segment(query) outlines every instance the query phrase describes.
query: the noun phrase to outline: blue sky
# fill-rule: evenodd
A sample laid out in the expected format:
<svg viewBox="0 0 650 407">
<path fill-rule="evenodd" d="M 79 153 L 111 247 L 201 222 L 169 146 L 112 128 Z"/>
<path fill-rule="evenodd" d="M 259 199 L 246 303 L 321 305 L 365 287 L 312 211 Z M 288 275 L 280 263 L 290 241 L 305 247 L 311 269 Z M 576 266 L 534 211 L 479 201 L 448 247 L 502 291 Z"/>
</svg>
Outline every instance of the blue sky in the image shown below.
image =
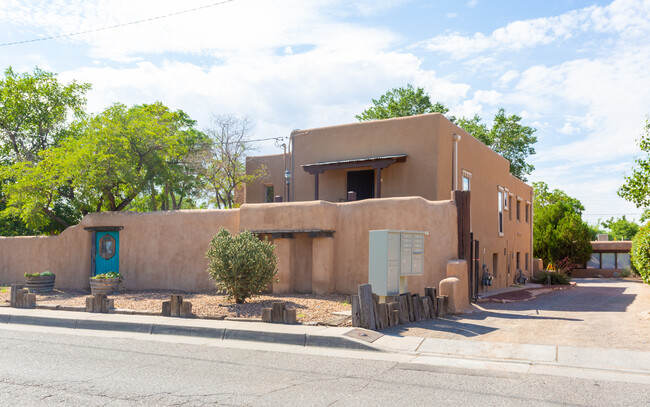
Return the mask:
<svg viewBox="0 0 650 407">
<path fill-rule="evenodd" d="M 255 122 L 253 138 L 287 137 L 292 129 L 349 123 L 376 98 L 389 89 L 410 83 L 425 88 L 434 101 L 444 102 L 455 116 L 481 115 L 488 123 L 500 106 L 523 117 L 523 123 L 537 128 L 537 154 L 530 159 L 536 168 L 529 180 L 543 181 L 580 199 L 586 207 L 585 219 L 591 222 L 625 214 L 635 219 L 641 211 L 615 195 L 639 152 L 635 143 L 650 111 L 650 0 L 583 1 L 579 0 L 472 0 L 468 1 L 342 0 L 235 0 L 196 11 L 114 29 L 38 42 L 0 47 L 0 67 L 13 66 L 16 71 L 31 71 L 35 65 L 58 73 L 64 82 L 74 79 L 94 84 L 88 96 L 89 111 L 98 112 L 116 101 L 130 104 L 160 101 L 173 108 L 186 110 L 204 128 L 209 125 L 211 114 L 249 115 Z M 116 0 L 110 1 L 88 0 L 52 1 L 0 0 L 0 44 L 90 30 L 214 4 L 215 0 Z M 269 154 L 282 152 L 270 142 L 260 143 L 258 153 Z"/>
</svg>

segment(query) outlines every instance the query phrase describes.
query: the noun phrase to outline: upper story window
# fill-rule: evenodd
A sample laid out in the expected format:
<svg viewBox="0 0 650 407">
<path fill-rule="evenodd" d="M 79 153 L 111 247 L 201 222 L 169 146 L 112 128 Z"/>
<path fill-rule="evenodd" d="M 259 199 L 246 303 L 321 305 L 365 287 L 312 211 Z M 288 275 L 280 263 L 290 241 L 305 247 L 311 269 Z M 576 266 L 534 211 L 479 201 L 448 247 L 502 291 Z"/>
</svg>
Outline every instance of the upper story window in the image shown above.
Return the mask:
<svg viewBox="0 0 650 407">
<path fill-rule="evenodd" d="M 521 205 L 521 198 L 518 197 L 517 199 L 516 206 L 516 219 L 519 221 L 521 221 L 520 213 Z"/>
<path fill-rule="evenodd" d="M 267 184 L 269 185 L 264 185 L 265 189 L 265 198 L 264 202 L 266 203 L 270 203 L 274 202 L 274 186 L 271 184 Z"/>
<path fill-rule="evenodd" d="M 499 187 L 498 194 L 498 232 L 501 237 L 503 234 L 503 210 L 504 192 L 503 188 Z"/>
<path fill-rule="evenodd" d="M 504 210 L 509 210 L 509 191 L 508 189 L 504 189 L 503 202 Z"/>
<path fill-rule="evenodd" d="M 529 223 L 530 204 L 531 203 L 527 201 L 525 205 L 525 222 L 528 223 Z"/>
<path fill-rule="evenodd" d="M 470 172 L 463 170 L 462 173 L 462 190 L 465 191 L 470 191 L 471 189 L 471 181 L 472 175 Z"/>
</svg>

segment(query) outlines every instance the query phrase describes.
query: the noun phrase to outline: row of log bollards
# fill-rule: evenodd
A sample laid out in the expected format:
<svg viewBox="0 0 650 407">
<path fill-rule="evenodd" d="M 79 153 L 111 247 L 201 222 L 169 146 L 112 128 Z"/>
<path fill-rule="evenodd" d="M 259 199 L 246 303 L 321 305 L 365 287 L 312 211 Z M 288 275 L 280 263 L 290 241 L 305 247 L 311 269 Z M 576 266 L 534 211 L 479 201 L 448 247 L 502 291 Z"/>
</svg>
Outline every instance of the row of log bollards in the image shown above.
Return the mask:
<svg viewBox="0 0 650 407">
<path fill-rule="evenodd" d="M 286 302 L 273 302 L 271 308 L 262 308 L 261 313 L 263 323 L 264 322 L 294 324 L 297 322 L 297 315 L 295 309 L 286 309 Z"/>
<path fill-rule="evenodd" d="M 24 288 L 24 285 L 20 284 L 12 284 L 10 294 L 10 306 L 16 308 L 35 308 L 36 304 L 36 294 L 32 293 L 29 293 L 28 289 Z"/>
<path fill-rule="evenodd" d="M 372 293 L 372 288 L 370 284 L 358 285 L 358 294 L 351 297 L 352 313 L 352 326 L 375 330 L 379 330 L 410 322 L 418 322 L 446 315 L 446 307 L 447 296 L 438 296 L 436 288 L 428 287 L 424 289 L 424 296 L 408 292 L 394 296 L 387 296 L 385 302 L 379 302 L 379 296 Z"/>
<path fill-rule="evenodd" d="M 192 317 L 192 303 L 188 301 L 184 301 L 181 295 L 171 295 L 171 300 L 163 301 L 161 314 L 164 316 L 179 317 Z M 10 295 L 10 306 L 14 308 L 36 308 L 36 293 L 31 293 L 21 284 L 12 284 Z M 107 293 L 99 293 L 85 297 L 86 303 L 85 308 L 86 312 L 97 313 L 108 313 L 114 309 L 114 299 L 107 298 Z"/>
</svg>

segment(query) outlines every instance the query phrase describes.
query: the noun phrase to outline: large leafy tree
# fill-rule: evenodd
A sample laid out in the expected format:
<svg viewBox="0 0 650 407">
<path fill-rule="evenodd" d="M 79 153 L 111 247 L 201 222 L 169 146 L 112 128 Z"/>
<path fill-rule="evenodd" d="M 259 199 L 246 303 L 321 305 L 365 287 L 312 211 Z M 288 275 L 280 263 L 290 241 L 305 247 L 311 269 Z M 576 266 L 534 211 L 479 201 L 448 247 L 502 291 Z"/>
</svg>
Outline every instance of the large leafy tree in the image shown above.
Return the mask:
<svg viewBox="0 0 650 407">
<path fill-rule="evenodd" d="M 556 189 L 550 192 L 545 182 L 533 183 L 535 190 L 534 209 L 535 213 L 534 222 L 534 255 L 547 263 L 556 262 L 567 259 L 573 264 L 582 264 L 588 261 L 592 251 L 590 230 L 587 224 L 582 221 L 581 214 L 584 209 L 580 201 L 567 195 L 563 192 Z"/>
<path fill-rule="evenodd" d="M 51 219 L 65 227 L 71 224 L 54 212 L 54 205 L 62 200 L 74 208 L 80 214 L 98 211 L 119 211 L 127 209 L 148 186 L 158 192 L 155 183 L 161 184 L 166 196 L 174 194 L 177 203 L 184 195 L 176 195 L 185 175 L 179 166 L 197 144 L 196 139 L 201 136 L 193 129 L 194 123 L 183 111 L 172 111 L 160 103 L 137 105 L 129 108 L 121 104 L 115 104 L 99 114 L 77 124 L 73 136 L 42 153 L 43 159 L 37 163 L 22 162 L 11 166 L 16 182 L 6 189 L 8 206 L 6 212 L 18 216 L 30 227 L 39 227 Z"/>
<path fill-rule="evenodd" d="M 5 77 L 0 82 L 0 139 L 2 143 L 0 150 L 1 157 L 11 162 L 26 161 L 35 162 L 39 160 L 39 153 L 56 144 L 68 135 L 68 119 L 83 116 L 86 102 L 85 93 L 90 89 L 90 85 L 85 83 L 80 84 L 73 81 L 67 84 L 60 83 L 55 74 L 35 68 L 33 74 L 26 73 L 16 74 L 11 67 L 5 70 Z"/>
<path fill-rule="evenodd" d="M 373 106 L 367 109 L 355 117 L 360 121 L 364 121 L 377 120 L 415 115 L 429 113 L 440 113 L 445 114 L 449 111 L 441 102 L 432 103 L 429 96 L 422 88 L 414 88 L 410 83 L 405 87 L 395 88 L 387 92 L 378 99 L 372 99 Z"/>
<path fill-rule="evenodd" d="M 66 84 L 59 82 L 55 74 L 37 68 L 31 73 L 16 73 L 11 67 L 6 69 L 4 78 L 0 79 L 0 175 L 0 235 L 7 236 L 27 235 L 44 233 L 48 234 L 60 232 L 63 228 L 59 223 L 52 220 L 42 223 L 36 229 L 27 225 L 17 216 L 11 214 L 7 209 L 5 189 L 11 186 L 15 181 L 15 173 L 9 168 L 22 162 L 34 164 L 40 161 L 42 153 L 51 147 L 56 146 L 71 133 L 70 121 L 83 117 L 86 102 L 85 94 L 90 88 L 90 84 L 71 82 Z M 50 208 L 53 216 L 62 219 L 67 223 L 76 223 L 80 218 L 64 199 L 58 199 L 51 202 Z"/>
<path fill-rule="evenodd" d="M 507 115 L 502 107 L 494 117 L 493 125 L 489 128 L 478 115 L 468 118 L 460 118 L 450 117 L 451 121 L 457 124 L 499 154 L 510 161 L 510 172 L 517 177 L 525 181 L 527 176 L 535 168 L 525 160 L 536 152 L 532 146 L 538 140 L 534 135 L 537 129 L 521 124 L 521 117 L 515 114 Z M 396 88 L 389 91 L 376 100 L 372 99 L 374 105 L 355 117 L 361 121 L 375 120 L 437 112 L 445 115 L 450 110 L 440 102 L 432 103 L 428 94 L 421 88 L 415 88 L 410 84 L 403 88 Z"/>
<path fill-rule="evenodd" d="M 602 222 L 601 223 L 604 228 L 608 229 L 608 234 L 609 240 L 631 240 L 636 234 L 639 230 L 639 225 L 634 222 L 626 220 L 625 214 L 621 218 L 615 219 L 613 216 L 609 219 Z"/>
<path fill-rule="evenodd" d="M 646 155 L 635 160 L 635 165 L 632 171 L 632 175 L 625 177 L 625 184 L 620 187 L 618 191 L 618 195 L 627 200 L 635 204 L 639 208 L 643 208 L 650 207 L 650 118 L 647 118 L 643 133 L 638 141 L 640 150 Z"/>
</svg>

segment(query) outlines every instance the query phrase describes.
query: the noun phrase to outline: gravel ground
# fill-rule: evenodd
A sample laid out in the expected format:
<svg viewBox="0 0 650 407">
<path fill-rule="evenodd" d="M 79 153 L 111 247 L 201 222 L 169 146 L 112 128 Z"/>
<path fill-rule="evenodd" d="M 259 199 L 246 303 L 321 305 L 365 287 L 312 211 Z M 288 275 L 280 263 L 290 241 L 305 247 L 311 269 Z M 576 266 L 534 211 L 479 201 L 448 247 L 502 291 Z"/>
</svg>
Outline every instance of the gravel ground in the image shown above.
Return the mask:
<svg viewBox="0 0 650 407">
<path fill-rule="evenodd" d="M 275 295 L 267 294 L 251 298 L 244 304 L 237 304 L 226 296 L 213 291 L 192 293 L 167 290 L 136 290 L 130 291 L 126 290 L 108 297 L 115 299 L 115 307 L 125 309 L 140 311 L 161 312 L 162 300 L 168 300 L 171 294 L 181 294 L 184 300 L 192 302 L 192 309 L 194 314 L 201 317 L 228 317 L 254 319 L 261 319 L 261 308 L 270 307 L 273 302 L 281 301 L 286 303 L 288 309 L 296 309 L 298 322 L 325 322 L 337 317 L 332 312 L 345 311 L 351 311 L 349 296 L 343 295 L 319 295 L 307 294 Z M 89 295 L 89 291 L 77 290 L 57 290 L 49 295 L 37 295 L 37 305 L 85 306 L 85 297 Z M 8 304 L 10 297 L 9 289 L 0 290 L 0 304 Z"/>
</svg>

